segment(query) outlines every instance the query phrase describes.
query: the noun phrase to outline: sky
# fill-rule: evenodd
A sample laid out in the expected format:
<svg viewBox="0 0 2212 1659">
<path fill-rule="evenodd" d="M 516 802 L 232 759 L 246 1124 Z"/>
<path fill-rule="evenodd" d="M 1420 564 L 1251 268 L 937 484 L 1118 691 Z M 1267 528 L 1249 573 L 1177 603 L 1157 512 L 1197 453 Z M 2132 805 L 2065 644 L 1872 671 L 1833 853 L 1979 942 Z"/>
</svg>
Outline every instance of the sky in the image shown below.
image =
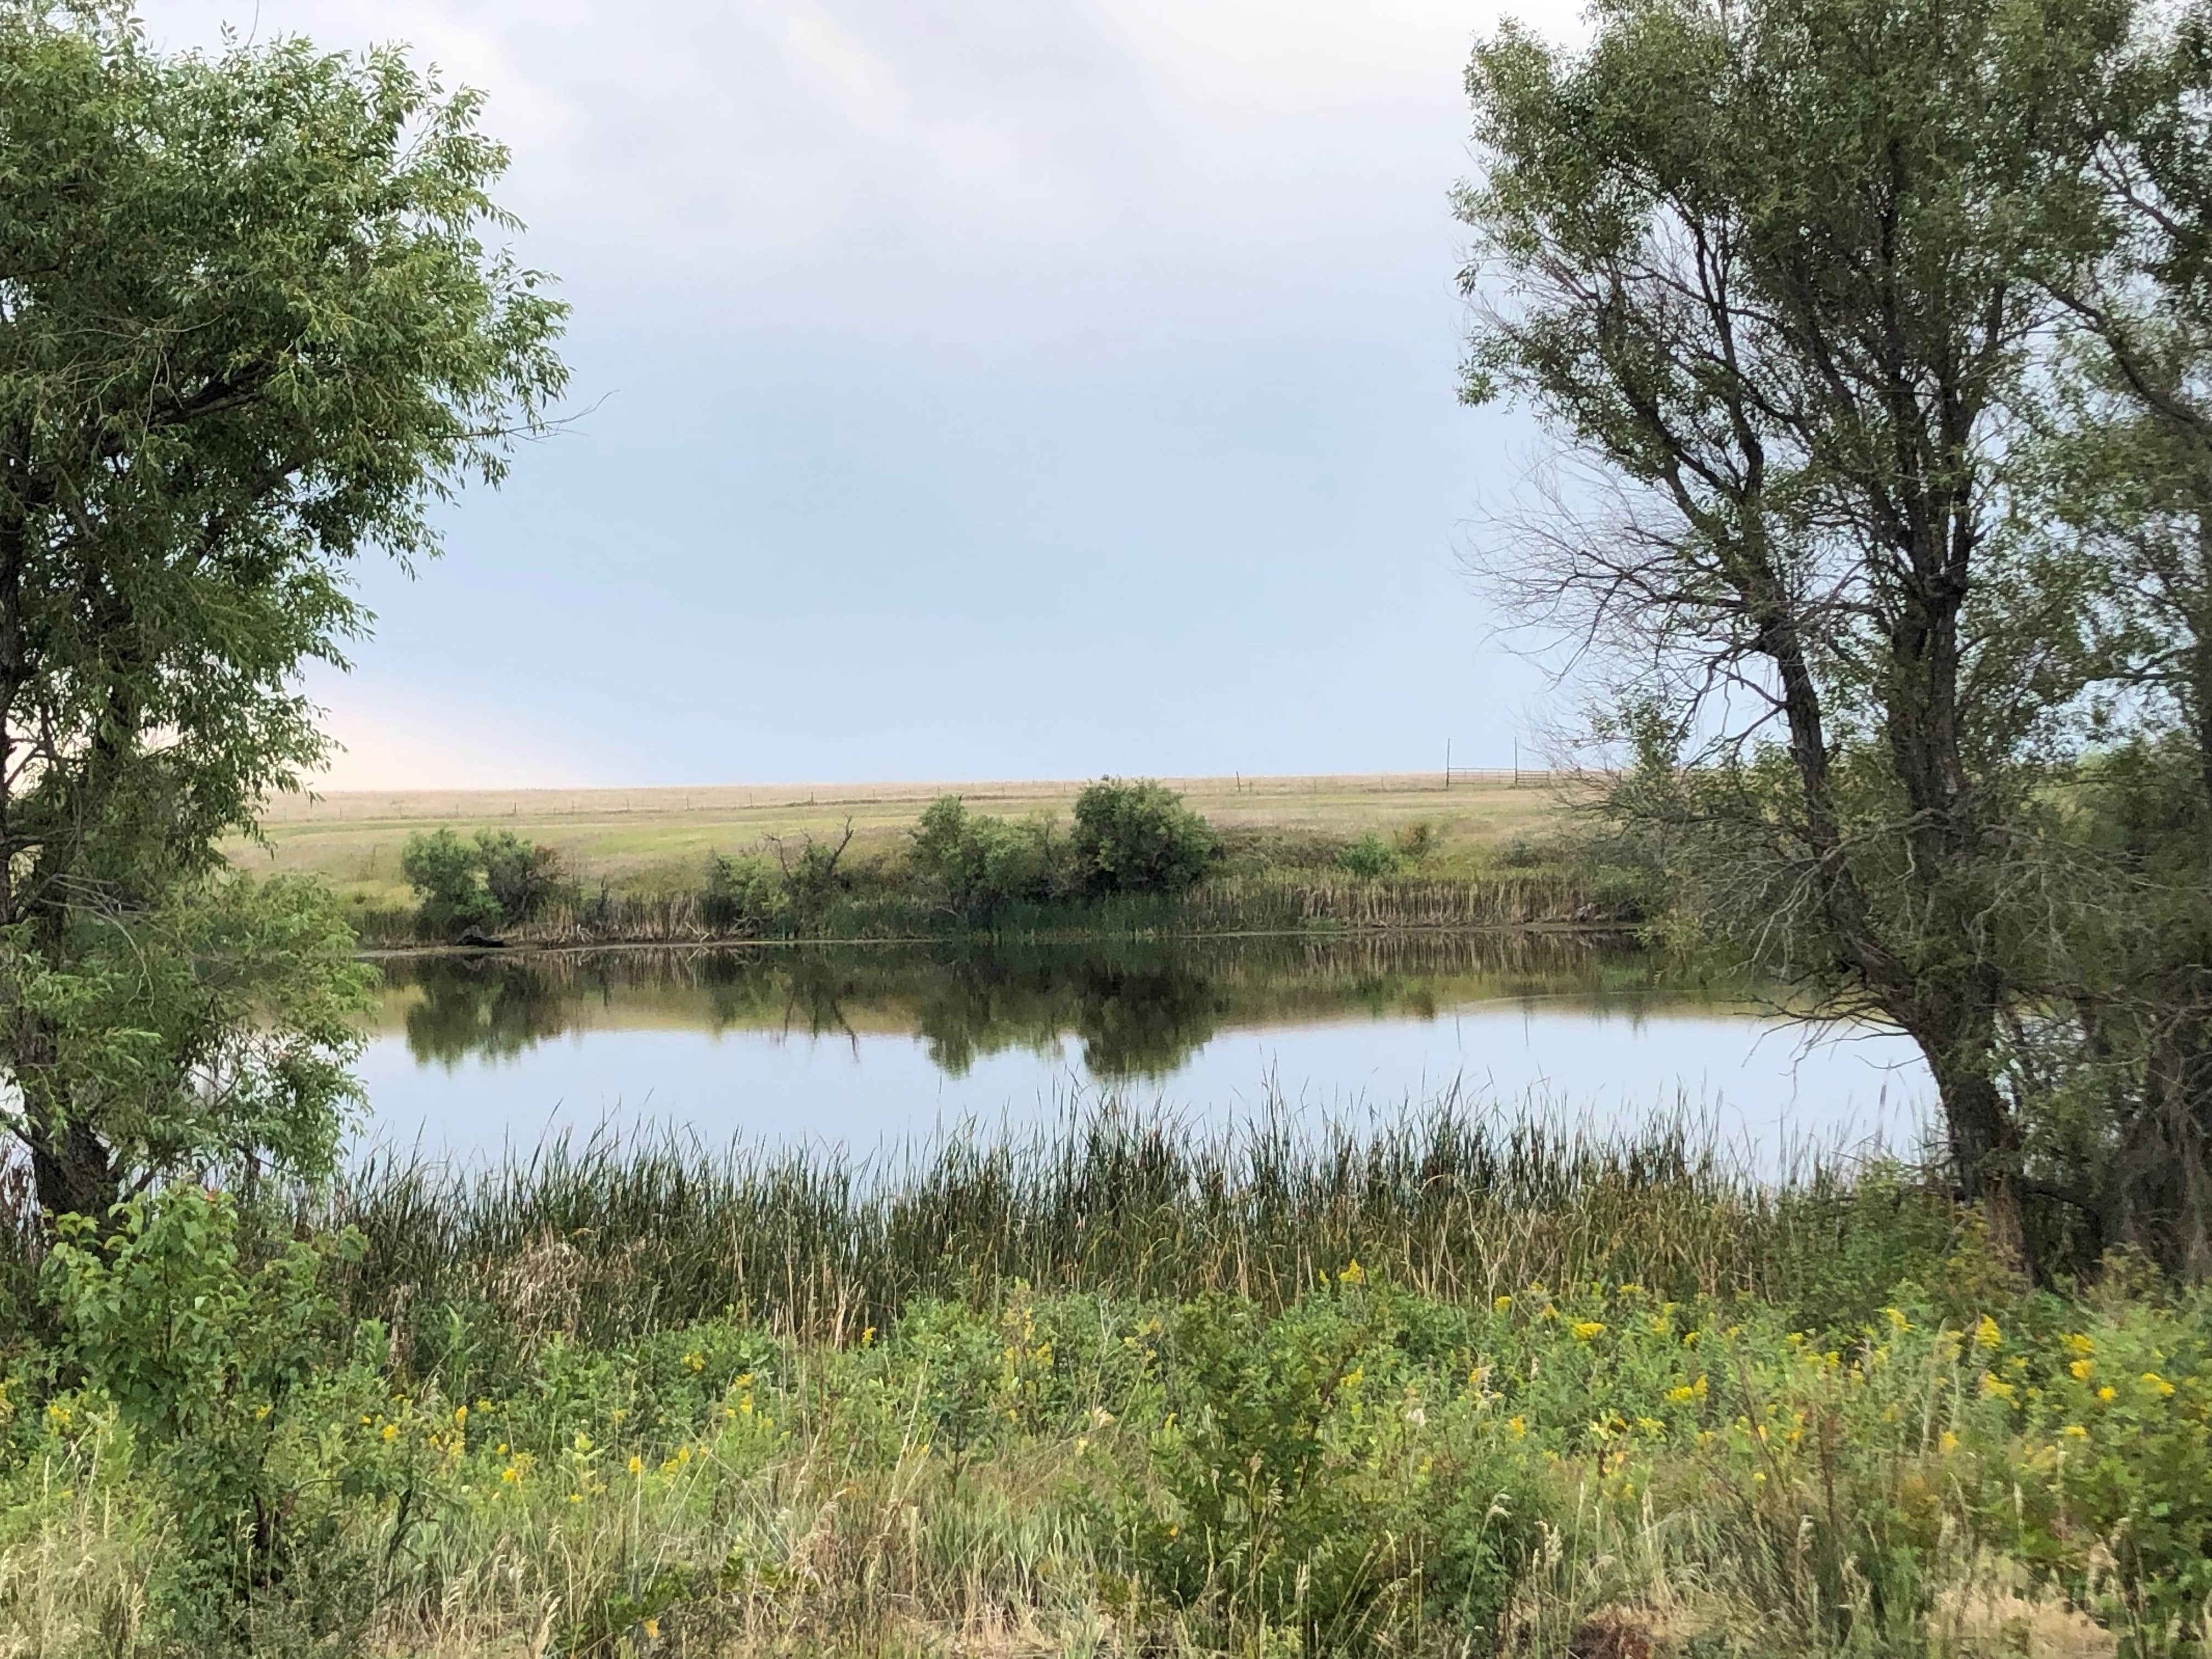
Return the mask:
<svg viewBox="0 0 2212 1659">
<path fill-rule="evenodd" d="M 149 33 L 173 48 L 299 33 L 332 50 L 397 40 L 489 98 L 483 123 L 515 156 L 499 199 L 527 223 L 515 246 L 575 307 L 564 352 L 574 373 L 562 433 L 526 448 L 500 490 L 470 489 L 442 519 L 447 555 L 413 576 L 372 566 L 360 586 L 379 623 L 348 672 L 307 681 L 343 747 L 325 787 L 506 787 L 1415 770 L 1503 763 L 1544 718 L 1546 678 L 1506 647 L 1462 558 L 1542 450 L 1528 416 L 1455 400 L 1466 313 L 1455 283 L 1465 247 L 1447 192 L 1473 169 L 1462 75 L 1472 41 L 1510 14 L 1559 37 L 1575 29 L 1573 8 L 1542 0 L 146 0 Z"/>
</svg>

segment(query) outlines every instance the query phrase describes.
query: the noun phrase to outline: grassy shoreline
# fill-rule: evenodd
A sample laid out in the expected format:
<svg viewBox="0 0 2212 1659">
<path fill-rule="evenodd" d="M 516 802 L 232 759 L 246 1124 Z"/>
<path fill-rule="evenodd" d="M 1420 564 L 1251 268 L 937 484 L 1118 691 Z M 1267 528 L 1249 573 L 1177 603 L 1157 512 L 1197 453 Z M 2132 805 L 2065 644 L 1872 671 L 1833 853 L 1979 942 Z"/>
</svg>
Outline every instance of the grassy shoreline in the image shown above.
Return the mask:
<svg viewBox="0 0 2212 1659">
<path fill-rule="evenodd" d="M 1183 895 L 1011 906 L 982 916 L 947 914 L 892 892 L 842 901 L 821 915 L 764 930 L 714 927 L 706 919 L 702 890 L 602 896 L 551 907 L 537 920 L 497 930 L 498 947 L 593 948 L 611 945 L 668 946 L 768 943 L 905 943 L 989 939 L 1041 943 L 1087 940 L 1200 939 L 1219 937 L 1573 929 L 1624 934 L 1633 930 L 1639 915 L 1632 898 L 1607 891 L 1584 871 L 1545 870 L 1363 879 L 1294 870 L 1257 872 L 1205 881 Z M 392 951 L 422 946 L 412 911 L 356 907 L 347 915 L 365 949 Z"/>
<path fill-rule="evenodd" d="M 464 1168 L 385 1162 L 363 1170 L 278 1230 L 188 1191 L 250 1258 L 288 1237 L 362 1241 L 328 1257 L 308 1368 L 276 1390 L 213 1378 L 200 1445 L 234 1436 L 280 1525 L 255 1554 L 252 1524 L 191 1544 L 190 1469 L 138 1431 L 115 1397 L 50 1364 L 26 1328 L 9 1339 L 0 1458 L 0 1643 L 41 1655 L 191 1652 L 221 1620 L 265 1651 L 393 1655 L 1485 1655 L 2184 1654 L 2201 1651 L 2212 1530 L 2212 1309 L 2123 1261 L 2075 1286 L 2010 1284 L 1981 1249 L 1976 1218 L 1912 1168 L 1829 1158 L 1764 1183 L 1699 1145 L 1688 1124 L 1606 1141 L 1445 1103 L 1392 1121 L 1302 1126 L 1278 1115 L 1215 1133 L 1106 1108 L 1008 1146 L 954 1138 L 870 1164 L 756 1148 L 556 1143 L 525 1164 Z M 28 1306 L 27 1262 L 9 1251 L 10 1307 Z"/>
</svg>

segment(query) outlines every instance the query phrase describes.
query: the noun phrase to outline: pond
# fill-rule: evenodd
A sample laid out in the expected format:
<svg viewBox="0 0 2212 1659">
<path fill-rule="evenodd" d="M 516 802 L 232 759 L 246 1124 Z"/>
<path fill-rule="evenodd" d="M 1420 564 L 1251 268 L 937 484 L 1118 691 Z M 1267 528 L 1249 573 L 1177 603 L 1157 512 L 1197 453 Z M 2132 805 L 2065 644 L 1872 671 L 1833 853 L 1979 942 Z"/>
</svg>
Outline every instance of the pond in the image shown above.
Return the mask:
<svg viewBox="0 0 2212 1659">
<path fill-rule="evenodd" d="M 1214 1125 L 1278 1103 L 1305 1115 L 1392 1115 L 1440 1099 L 1610 1132 L 1679 1114 L 1771 1171 L 1803 1147 L 1877 1140 L 1909 1148 L 1924 1124 L 1933 1091 L 1911 1046 L 1894 1033 L 1850 1030 L 1814 1042 L 1738 991 L 1671 979 L 1650 956 L 1559 934 L 1315 939 L 1274 938 L 1027 948 L 790 947 L 389 958 L 377 1023 L 362 1067 L 373 1111 L 363 1143 L 465 1158 L 528 1151 L 550 1133 L 679 1130 L 713 1145 L 733 1139 L 839 1146 L 853 1155 L 970 1125 L 989 1134 L 1018 1131 L 1105 1096 Z"/>
</svg>

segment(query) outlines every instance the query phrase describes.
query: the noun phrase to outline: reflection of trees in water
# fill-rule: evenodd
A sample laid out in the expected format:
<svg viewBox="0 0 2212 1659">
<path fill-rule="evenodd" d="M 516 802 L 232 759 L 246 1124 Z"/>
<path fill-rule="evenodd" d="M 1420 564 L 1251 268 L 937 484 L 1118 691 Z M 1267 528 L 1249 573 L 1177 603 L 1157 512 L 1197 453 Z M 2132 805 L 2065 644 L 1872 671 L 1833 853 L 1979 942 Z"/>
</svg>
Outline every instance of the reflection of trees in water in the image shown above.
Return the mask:
<svg viewBox="0 0 2212 1659">
<path fill-rule="evenodd" d="M 508 962 L 476 958 L 430 958 L 410 963 L 407 979 L 422 990 L 422 999 L 406 1008 L 404 1028 L 410 1054 L 418 1061 L 437 1061 L 449 1067 L 472 1054 L 504 1059 L 567 1030 L 573 1018 L 574 994 L 546 976 Z"/>
<path fill-rule="evenodd" d="M 1204 975 L 1167 958 L 1141 966 L 1092 957 L 1071 960 L 987 955 L 945 963 L 939 987 L 917 1008 L 917 1026 L 936 1065 L 952 1076 L 963 1075 L 981 1056 L 1018 1046 L 1056 1054 L 1064 1035 L 1073 1032 L 1083 1042 L 1085 1067 L 1096 1076 L 1115 1079 L 1165 1075 L 1211 1038 L 1226 1006 L 1218 989 Z"/>
<path fill-rule="evenodd" d="M 1649 1000 L 1680 1000 L 1686 988 L 1669 982 L 1655 958 L 1584 939 L 1522 934 L 1400 936 L 1347 939 L 1259 939 L 944 949 L 854 946 L 397 959 L 387 966 L 388 982 L 420 992 L 404 1016 L 408 1046 L 418 1060 L 453 1063 L 468 1054 L 507 1056 L 572 1027 L 595 1005 L 625 1022 L 857 1037 L 860 1030 L 897 1030 L 918 1034 L 939 1068 L 959 1076 L 986 1055 L 1020 1047 L 1054 1055 L 1070 1035 L 1082 1042 L 1086 1068 L 1104 1079 L 1165 1076 L 1230 1022 L 1285 1023 L 1353 1013 L 1434 1018 L 1441 1009 L 1479 1000 L 1603 995 L 1609 1007 L 1633 1010 Z"/>
</svg>

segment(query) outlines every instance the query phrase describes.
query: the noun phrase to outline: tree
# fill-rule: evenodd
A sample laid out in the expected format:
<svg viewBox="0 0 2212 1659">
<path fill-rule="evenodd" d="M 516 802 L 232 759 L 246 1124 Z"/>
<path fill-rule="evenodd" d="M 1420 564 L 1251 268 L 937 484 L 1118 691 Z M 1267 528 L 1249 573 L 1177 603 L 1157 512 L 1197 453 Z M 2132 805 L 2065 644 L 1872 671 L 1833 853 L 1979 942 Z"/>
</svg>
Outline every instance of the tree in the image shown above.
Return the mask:
<svg viewBox="0 0 2212 1659">
<path fill-rule="evenodd" d="M 0 1062 L 20 1099 L 4 1123 L 28 1147 L 45 1208 L 98 1214 L 158 1169 L 228 1152 L 313 1172 L 330 1141 L 286 1129 L 290 1057 L 256 1052 L 240 1003 L 213 1001 L 197 1035 L 143 1012 L 123 961 L 159 961 L 148 982 L 198 988 L 258 963 L 264 996 L 339 991 L 321 901 L 289 884 L 248 890 L 225 879 L 218 843 L 320 762 L 326 744 L 293 677 L 309 660 L 338 663 L 368 620 L 347 586 L 352 563 L 377 552 L 410 561 L 436 550 L 429 510 L 471 475 L 495 483 L 517 433 L 537 428 L 564 377 L 554 349 L 564 309 L 483 236 L 512 226 L 486 195 L 507 157 L 478 128 L 476 94 L 445 95 L 395 51 L 328 56 L 295 39 L 230 46 L 214 58 L 155 52 L 117 4 L 0 0 Z M 193 1116 L 195 1052 L 233 1052 L 241 1067 L 222 1129 Z M 318 943 L 297 959 L 243 946 L 223 923 L 243 905 L 270 939 L 288 929 Z M 314 1051 L 337 1057 L 348 1039 L 327 1023 L 296 1033 Z M 79 1017 L 104 998 L 112 1018 Z"/>
<path fill-rule="evenodd" d="M 1593 468 L 1590 488 L 1483 559 L 1520 611 L 1605 662 L 1610 726 L 1638 758 L 1608 803 L 1678 895 L 1677 924 L 1794 981 L 1820 1016 L 1875 1015 L 1914 1037 L 1936 1079 L 1957 1177 L 1987 1209 L 1995 1241 L 2025 1261 L 2023 1135 L 2000 1054 L 2007 1018 L 2022 997 L 2014 939 L 2049 865 L 2019 854 L 2078 691 L 2072 592 L 2015 526 L 2022 482 L 2007 434 L 2034 400 L 2059 276 L 2100 257 L 2111 238 L 2093 161 L 2118 110 L 2111 74 L 2132 23 L 2126 0 L 1615 0 L 1583 52 L 1559 52 L 1511 26 L 1477 47 L 1468 76 L 1486 172 L 1457 202 L 1477 243 L 1464 283 L 1481 307 L 1466 376 L 1469 400 L 1520 396 Z"/>
<path fill-rule="evenodd" d="M 2052 404 L 2037 430 L 2053 516 L 2049 566 L 2082 572 L 2087 666 L 2101 752 L 2079 778 L 2073 831 L 2082 853 L 2056 924 L 2042 931 L 2037 974 L 2047 992 L 2021 1024 L 2016 1064 L 2075 1102 L 2069 1121 L 2088 1177 L 2087 1206 L 2102 1242 L 2140 1244 L 2193 1278 L 2212 1277 L 2212 11 L 2201 3 L 2147 15 L 2112 71 L 2118 118 L 2097 135 L 2091 167 L 2111 237 L 2100 257 L 2057 267 L 2045 278 L 2068 324 Z"/>
</svg>

